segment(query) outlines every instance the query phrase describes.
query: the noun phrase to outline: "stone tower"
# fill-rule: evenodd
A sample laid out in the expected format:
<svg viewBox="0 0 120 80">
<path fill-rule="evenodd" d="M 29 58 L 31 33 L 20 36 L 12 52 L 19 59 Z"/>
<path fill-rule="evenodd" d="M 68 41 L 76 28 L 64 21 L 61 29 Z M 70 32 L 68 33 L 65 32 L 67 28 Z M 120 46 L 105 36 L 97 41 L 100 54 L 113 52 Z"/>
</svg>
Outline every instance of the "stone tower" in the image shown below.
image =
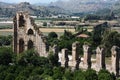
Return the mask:
<svg viewBox="0 0 120 80">
<path fill-rule="evenodd" d="M 39 29 L 34 22 L 34 21 L 28 14 L 28 12 L 20 12 L 16 13 L 16 17 L 15 15 L 13 22 L 14 20 L 14 37 L 13 46 L 14 52 L 18 54 L 24 52 L 22 51 L 28 50 L 33 48 L 37 51 L 40 56 L 47 56 L 48 54 L 46 52 L 46 46 L 47 48 L 46 44 L 46 40 L 45 38 Z"/>
<path fill-rule="evenodd" d="M 96 68 L 98 71 L 103 68 L 105 69 L 105 49 L 102 47 L 97 47 L 96 52 Z"/>
<path fill-rule="evenodd" d="M 117 76 L 119 75 L 119 62 L 120 52 L 120 48 L 116 46 L 113 46 L 111 50 L 112 54 L 111 64 L 112 63 L 111 69 L 113 73 Z"/>
<path fill-rule="evenodd" d="M 83 45 L 84 57 L 83 64 L 85 69 L 90 68 L 91 68 L 91 51 L 89 45 L 85 45 L 87 44 Z"/>
</svg>

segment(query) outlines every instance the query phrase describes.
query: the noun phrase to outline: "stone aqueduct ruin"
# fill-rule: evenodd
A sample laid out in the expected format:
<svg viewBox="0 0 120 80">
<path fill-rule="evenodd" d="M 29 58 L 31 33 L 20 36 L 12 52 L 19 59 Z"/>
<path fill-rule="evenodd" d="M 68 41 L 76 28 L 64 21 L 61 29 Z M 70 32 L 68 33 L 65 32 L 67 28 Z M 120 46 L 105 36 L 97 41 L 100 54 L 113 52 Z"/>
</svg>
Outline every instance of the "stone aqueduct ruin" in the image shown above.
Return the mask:
<svg viewBox="0 0 120 80">
<path fill-rule="evenodd" d="M 119 74 L 119 66 L 120 52 L 120 48 L 116 46 L 113 46 L 111 50 L 112 56 L 111 55 L 111 60 L 110 64 L 105 63 L 105 52 L 104 54 L 105 49 L 102 47 L 101 46 L 97 47 L 96 52 L 96 60 L 95 58 L 93 62 L 91 56 L 91 50 L 90 46 L 86 44 L 84 45 L 83 46 L 83 51 L 84 53 L 83 58 L 79 56 L 79 52 L 78 54 L 80 44 L 78 43 L 80 42 L 74 42 L 72 45 L 72 55 L 68 55 L 68 49 L 65 48 L 61 50 L 61 53 L 59 53 L 59 61 L 63 67 L 71 67 L 73 69 L 80 69 L 78 68 L 86 69 L 91 68 L 97 71 L 99 71 L 101 69 L 106 69 L 114 73 L 117 77 Z M 46 40 L 44 36 L 39 29 L 35 24 L 32 18 L 31 19 L 27 12 L 18 12 L 14 18 L 14 37 L 13 46 L 14 52 L 18 54 L 26 50 L 33 48 L 38 52 L 39 56 L 42 56 L 47 57 L 48 55 L 46 48 L 47 50 Z M 52 50 L 55 54 L 58 54 L 58 50 L 57 46 L 54 46 Z"/>
<path fill-rule="evenodd" d="M 14 45 L 13 43 L 14 48 L 14 52 L 16 53 L 20 53 L 24 51 L 25 50 L 26 50 L 30 49 L 34 47 L 34 49 L 38 52 L 40 56 L 46 56 L 48 55 L 46 51 L 47 47 L 45 38 L 44 36 L 34 22 L 34 20 L 29 16 L 27 12 L 18 12 L 14 18 L 14 41 L 13 40 Z"/>
<path fill-rule="evenodd" d="M 66 67 L 70 67 L 74 69 L 79 69 L 77 68 L 86 69 L 91 68 L 97 71 L 99 71 L 101 69 L 106 69 L 111 72 L 112 72 L 117 76 L 119 76 L 119 68 L 120 52 L 120 48 L 116 46 L 113 46 L 111 50 L 112 55 L 111 56 L 110 63 L 108 64 L 104 62 L 106 62 L 105 59 L 105 52 L 104 54 L 105 49 L 102 47 L 101 46 L 97 47 L 96 52 L 96 59 L 91 58 L 91 53 L 92 53 L 89 45 L 83 45 L 83 52 L 84 50 L 83 58 L 78 56 L 80 55 L 77 53 L 77 52 L 79 48 L 79 44 L 80 45 L 78 42 L 74 42 L 76 43 L 73 43 L 72 48 L 72 55 L 68 55 L 68 50 L 65 48 L 64 50 L 63 48 L 60 54 L 62 55 L 58 57 L 61 59 L 59 61 L 61 62 L 61 66 Z"/>
</svg>

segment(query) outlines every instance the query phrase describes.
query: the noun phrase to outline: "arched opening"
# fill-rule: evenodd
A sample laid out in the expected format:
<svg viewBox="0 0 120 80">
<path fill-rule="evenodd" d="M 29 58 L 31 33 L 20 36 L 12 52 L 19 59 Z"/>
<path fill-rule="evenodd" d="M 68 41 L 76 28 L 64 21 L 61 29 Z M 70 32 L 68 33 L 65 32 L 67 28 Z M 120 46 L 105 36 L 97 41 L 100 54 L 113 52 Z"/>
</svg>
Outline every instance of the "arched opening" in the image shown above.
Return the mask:
<svg viewBox="0 0 120 80">
<path fill-rule="evenodd" d="M 28 50 L 33 48 L 34 46 L 33 47 L 33 43 L 30 39 L 28 42 Z"/>
<path fill-rule="evenodd" d="M 20 27 L 24 26 L 25 22 L 23 15 L 20 15 L 19 20 L 19 27 Z"/>
<path fill-rule="evenodd" d="M 29 29 L 27 34 L 29 35 L 33 35 L 34 33 L 32 29 Z"/>
<path fill-rule="evenodd" d="M 23 39 L 20 39 L 19 42 L 19 53 L 23 52 L 24 50 L 24 43 Z"/>
</svg>

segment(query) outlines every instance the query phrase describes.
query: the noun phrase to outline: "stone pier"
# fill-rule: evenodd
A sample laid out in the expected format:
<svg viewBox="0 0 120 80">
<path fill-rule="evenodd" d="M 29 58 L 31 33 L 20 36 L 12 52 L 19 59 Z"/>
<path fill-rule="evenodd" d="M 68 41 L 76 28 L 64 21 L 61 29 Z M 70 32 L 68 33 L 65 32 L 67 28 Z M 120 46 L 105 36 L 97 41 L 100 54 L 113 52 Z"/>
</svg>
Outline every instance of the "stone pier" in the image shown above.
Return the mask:
<svg viewBox="0 0 120 80">
<path fill-rule="evenodd" d="M 63 50 L 62 48 L 62 61 L 61 65 L 64 67 L 68 67 L 68 60 L 69 62 L 68 53 L 68 49 L 64 48 Z"/>
<path fill-rule="evenodd" d="M 76 42 L 72 44 L 72 60 L 73 68 L 75 69 L 79 69 L 80 58 L 79 57 L 79 50 L 80 46 L 79 42 Z"/>
<path fill-rule="evenodd" d="M 111 69 L 113 73 L 117 76 L 119 76 L 119 62 L 120 52 L 120 48 L 116 46 L 113 46 L 111 50 L 112 54 L 111 61 Z"/>
<path fill-rule="evenodd" d="M 97 47 L 96 52 L 96 70 L 99 71 L 101 69 L 105 69 L 106 68 L 105 65 L 105 51 L 104 53 L 105 49 L 102 47 Z"/>
<path fill-rule="evenodd" d="M 56 45 L 54 45 L 52 49 L 52 50 L 54 54 L 58 54 L 59 50 L 58 51 L 58 46 Z"/>
<path fill-rule="evenodd" d="M 85 69 L 91 68 L 91 51 L 89 45 L 83 45 L 84 56 L 83 65 Z"/>
</svg>

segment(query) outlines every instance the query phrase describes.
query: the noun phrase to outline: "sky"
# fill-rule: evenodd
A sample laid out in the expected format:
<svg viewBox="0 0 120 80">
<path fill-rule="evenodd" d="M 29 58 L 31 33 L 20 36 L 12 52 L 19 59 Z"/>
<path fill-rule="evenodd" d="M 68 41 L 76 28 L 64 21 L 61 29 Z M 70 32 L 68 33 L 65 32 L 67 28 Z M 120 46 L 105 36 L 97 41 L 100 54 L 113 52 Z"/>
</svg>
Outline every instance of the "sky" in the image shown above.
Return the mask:
<svg viewBox="0 0 120 80">
<path fill-rule="evenodd" d="M 36 3 L 48 3 L 58 1 L 56 0 L 0 0 L 0 2 L 15 3 L 25 2 L 29 2 L 33 4 Z"/>
</svg>

